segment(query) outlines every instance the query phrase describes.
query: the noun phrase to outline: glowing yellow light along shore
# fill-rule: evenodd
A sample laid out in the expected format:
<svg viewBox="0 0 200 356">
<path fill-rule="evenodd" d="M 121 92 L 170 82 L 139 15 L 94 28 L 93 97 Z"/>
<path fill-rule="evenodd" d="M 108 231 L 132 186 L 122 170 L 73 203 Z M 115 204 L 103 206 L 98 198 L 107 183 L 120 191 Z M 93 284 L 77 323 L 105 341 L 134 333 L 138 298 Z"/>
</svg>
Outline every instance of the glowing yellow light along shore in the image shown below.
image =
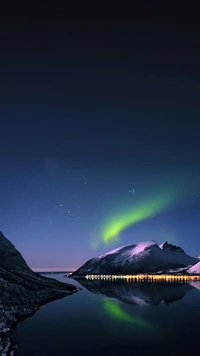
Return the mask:
<svg viewBox="0 0 200 356">
<path fill-rule="evenodd" d="M 149 280 L 147 281 L 156 280 L 181 280 L 185 281 L 190 280 L 200 280 L 200 275 L 170 275 L 164 274 L 160 275 L 144 274 L 138 274 L 134 275 L 86 275 L 85 278 L 88 279 L 114 279 L 139 280 Z"/>
<path fill-rule="evenodd" d="M 103 227 L 102 234 L 102 239 L 103 243 L 107 244 L 111 240 L 117 240 L 119 235 L 121 231 L 130 226 L 141 221 L 154 216 L 167 208 L 172 205 L 172 203 L 176 201 L 177 197 L 177 192 L 172 190 L 164 194 L 161 194 L 158 198 L 152 199 L 129 210 L 122 214 L 110 219 L 107 224 Z"/>
</svg>

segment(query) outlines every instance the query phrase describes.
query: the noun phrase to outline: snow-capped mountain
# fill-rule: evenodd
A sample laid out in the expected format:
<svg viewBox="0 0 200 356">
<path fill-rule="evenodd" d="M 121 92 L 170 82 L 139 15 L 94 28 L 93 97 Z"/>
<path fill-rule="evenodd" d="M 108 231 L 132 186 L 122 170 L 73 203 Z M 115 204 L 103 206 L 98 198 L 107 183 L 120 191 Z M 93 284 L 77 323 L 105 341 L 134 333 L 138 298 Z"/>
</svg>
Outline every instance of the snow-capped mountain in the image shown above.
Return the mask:
<svg viewBox="0 0 200 356">
<path fill-rule="evenodd" d="M 104 254 L 89 260 L 84 265 L 74 272 L 71 276 L 84 276 L 90 274 L 126 274 L 149 273 L 166 272 L 169 270 L 191 266 L 197 263 L 198 259 L 188 255 L 179 247 L 167 243 L 167 241 L 160 245 L 159 247 L 155 241 L 147 241 L 145 242 L 140 242 L 135 244 L 123 246 Z"/>
<path fill-rule="evenodd" d="M 199 259 L 200 259 L 200 252 L 196 257 Z"/>
<path fill-rule="evenodd" d="M 197 263 L 187 270 L 187 273 L 191 274 L 195 274 L 193 275 L 198 274 L 200 275 L 200 262 Z"/>
</svg>

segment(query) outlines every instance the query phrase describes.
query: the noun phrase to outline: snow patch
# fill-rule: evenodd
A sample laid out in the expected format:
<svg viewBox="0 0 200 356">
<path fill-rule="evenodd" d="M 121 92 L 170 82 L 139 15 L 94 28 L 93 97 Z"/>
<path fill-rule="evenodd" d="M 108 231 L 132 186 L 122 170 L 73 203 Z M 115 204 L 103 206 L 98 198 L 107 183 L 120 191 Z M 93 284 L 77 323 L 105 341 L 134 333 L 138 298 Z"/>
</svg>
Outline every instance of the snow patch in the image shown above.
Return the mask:
<svg viewBox="0 0 200 356">
<path fill-rule="evenodd" d="M 187 272 L 190 274 L 200 274 L 200 262 L 198 262 L 198 263 L 194 265 L 190 268 L 189 268 Z"/>
</svg>

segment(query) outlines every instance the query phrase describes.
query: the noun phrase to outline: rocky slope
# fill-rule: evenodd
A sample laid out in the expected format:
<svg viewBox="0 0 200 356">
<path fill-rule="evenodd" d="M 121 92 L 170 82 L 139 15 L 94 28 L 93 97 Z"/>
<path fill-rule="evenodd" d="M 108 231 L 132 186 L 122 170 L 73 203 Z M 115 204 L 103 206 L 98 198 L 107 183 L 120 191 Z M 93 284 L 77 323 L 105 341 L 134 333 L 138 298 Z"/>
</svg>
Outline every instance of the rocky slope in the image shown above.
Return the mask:
<svg viewBox="0 0 200 356">
<path fill-rule="evenodd" d="M 153 241 L 147 241 L 129 245 L 123 246 L 97 257 L 93 258 L 85 263 L 81 268 L 72 273 L 71 277 L 78 277 L 85 276 L 89 274 L 126 274 L 149 273 L 157 273 L 161 272 L 166 273 L 170 270 L 181 268 L 187 268 L 197 263 L 199 260 L 186 254 L 181 248 L 167 243 L 167 241 L 159 246 Z"/>
<path fill-rule="evenodd" d="M 28 266 L 22 256 L 0 231 L 0 312 L 0 335 L 4 334 L 9 331 L 12 326 L 20 319 L 37 310 L 39 306 L 55 299 L 60 298 L 75 292 L 79 289 L 77 287 L 67 284 L 61 283 L 53 279 L 47 278 L 33 272 Z M 0 341 L 0 351 L 2 346 Z"/>
</svg>

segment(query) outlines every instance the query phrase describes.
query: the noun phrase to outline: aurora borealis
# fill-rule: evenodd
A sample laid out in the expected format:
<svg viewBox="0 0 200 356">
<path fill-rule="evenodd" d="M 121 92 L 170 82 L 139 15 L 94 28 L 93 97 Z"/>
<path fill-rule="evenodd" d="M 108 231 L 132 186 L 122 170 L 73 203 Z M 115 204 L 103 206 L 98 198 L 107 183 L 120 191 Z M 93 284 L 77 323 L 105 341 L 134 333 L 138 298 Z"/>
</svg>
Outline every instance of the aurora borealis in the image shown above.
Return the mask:
<svg viewBox="0 0 200 356">
<path fill-rule="evenodd" d="M 118 240 L 119 233 L 131 225 L 135 224 L 144 220 L 152 217 L 166 209 L 175 202 L 176 197 L 174 192 L 169 192 L 164 194 L 166 195 L 161 194 L 161 196 L 153 198 L 149 201 L 143 203 L 138 206 L 137 205 L 123 214 L 112 218 L 108 222 L 103 229 L 103 234 L 102 239 L 103 243 L 107 244 L 111 240 Z"/>
<path fill-rule="evenodd" d="M 136 4 L 128 11 L 125 4 L 115 7 L 102 4 L 97 8 L 84 9 L 82 4 L 79 12 L 74 2 L 59 8 L 56 2 L 50 8 L 41 2 L 37 10 L 21 8 L 16 5 L 1 16 L 1 56 L 0 60 L 1 94 L 0 116 L 2 120 L 0 146 L 0 230 L 20 251 L 30 266 L 34 268 L 47 268 L 76 269 L 91 258 L 123 245 L 154 239 L 159 244 L 166 240 L 180 246 L 192 256 L 200 252 L 199 238 L 200 234 L 200 154 L 199 121 L 200 38 L 199 21 L 192 17 L 191 21 L 180 20 L 180 9 L 175 13 L 169 9 L 170 22 L 166 19 L 167 9 L 162 10 L 162 16 L 157 16 L 157 6 L 152 10 Z M 188 23 L 192 27 L 187 31 Z"/>
</svg>

